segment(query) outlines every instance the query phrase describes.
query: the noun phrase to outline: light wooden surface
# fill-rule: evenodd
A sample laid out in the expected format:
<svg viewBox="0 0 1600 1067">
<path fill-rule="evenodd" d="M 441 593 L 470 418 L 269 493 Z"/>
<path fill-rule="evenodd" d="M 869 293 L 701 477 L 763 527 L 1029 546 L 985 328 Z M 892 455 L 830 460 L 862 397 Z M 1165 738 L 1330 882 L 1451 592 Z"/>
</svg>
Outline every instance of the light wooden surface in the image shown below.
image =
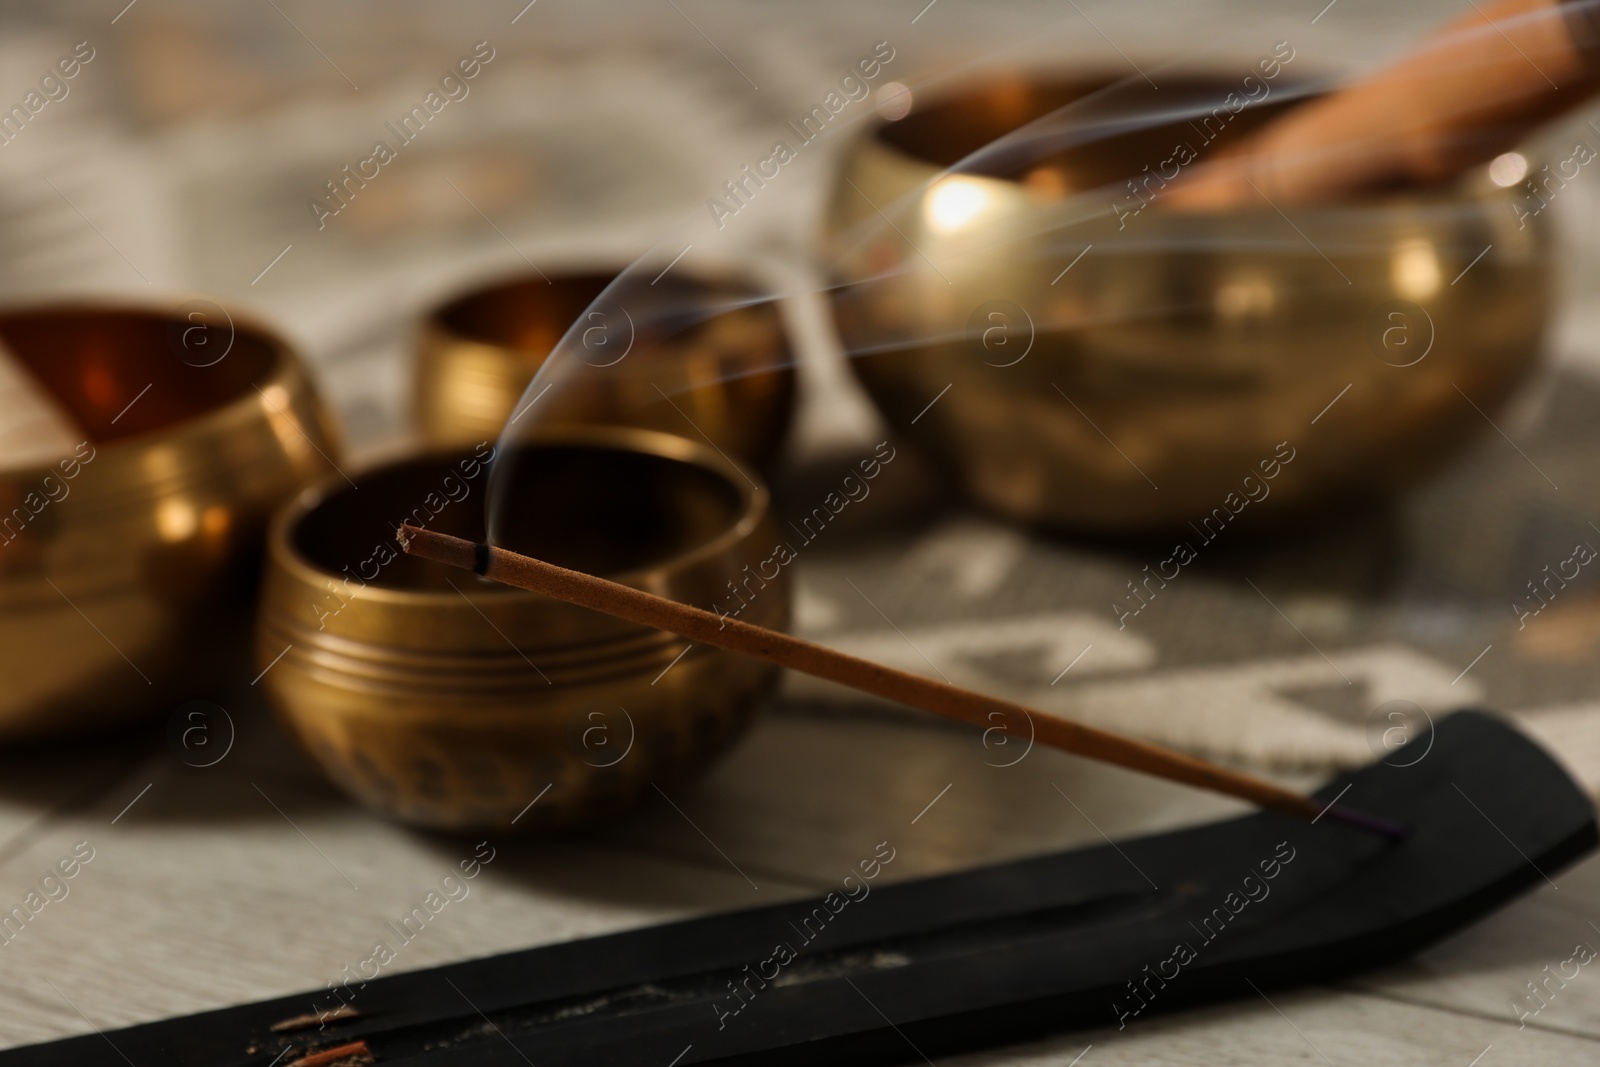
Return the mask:
<svg viewBox="0 0 1600 1067">
<path fill-rule="evenodd" d="M 1395 53 L 1422 27 L 1467 9 L 1459 0 L 1342 0 L 1338 5 L 1134 4 L 812 4 L 668 5 L 632 1 L 607 5 L 536 5 L 511 32 L 499 4 L 436 5 L 435 21 L 375 20 L 356 4 L 305 8 L 309 31 L 364 87 L 353 94 L 275 11 L 244 5 L 138 4 L 113 29 L 103 4 L 52 4 L 83 12 L 83 33 L 43 24 L 0 40 L 17 93 L 71 41 L 90 36 L 108 56 L 1 161 L 7 177 L 0 277 L 11 296 L 78 286 L 105 291 L 196 288 L 259 306 L 301 341 L 355 446 L 376 454 L 404 434 L 410 312 L 482 273 L 634 254 L 808 106 L 868 42 L 892 39 L 908 72 L 1049 56 L 1121 71 L 1123 62 L 1247 61 L 1282 36 L 1323 69 Z M 167 747 L 159 721 L 112 742 L 0 756 L 0 909 L 10 910 L 75 842 L 89 841 L 96 856 L 0 955 L 0 1047 L 318 988 L 359 959 L 473 844 L 414 834 L 366 815 L 321 780 L 264 720 L 247 689 L 226 704 L 241 728 L 234 750 L 211 769 L 185 767 Z M 1600 768 L 1600 701 L 1555 666 L 1517 661 L 1503 603 L 1481 618 L 1456 608 L 1410 613 L 1381 639 L 1313 582 L 1280 601 L 1285 622 L 1240 581 L 1192 582 L 1170 595 L 1171 632 L 1118 630 L 1104 604 L 1139 567 L 1131 558 L 1095 563 L 989 523 L 957 522 L 826 560 L 807 558 L 799 600 L 801 631 L 912 670 L 924 661 L 844 583 L 850 576 L 956 681 L 1224 757 L 1368 759 L 1361 714 L 1390 698 L 1435 707 L 1484 699 L 1522 709 L 1584 769 Z M 886 877 L 901 879 L 1204 820 L 1239 809 L 1227 802 L 1040 750 L 1010 769 L 968 732 L 881 709 L 849 719 L 839 693 L 799 686 L 706 781 L 600 831 L 557 841 L 495 840 L 495 862 L 396 959 L 396 971 L 820 891 L 885 838 L 898 850 Z M 1521 1030 L 1507 1000 L 1584 941 L 1600 947 L 1600 860 L 1592 860 L 1404 965 L 1340 984 L 961 1058 L 963 1065 L 1556 1065 L 1600 1063 L 1600 973 L 1588 966 Z M 380 241 L 376 228 L 283 232 L 312 190 L 449 56 L 476 12 L 505 54 L 472 101 L 450 115 L 453 150 L 384 177 L 423 213 Z M 1463 492 L 1463 506 L 1434 506 L 1413 536 L 1437 586 L 1458 557 L 1462 573 L 1514 593 L 1542 562 L 1500 573 L 1459 552 L 1463 527 L 1522 537 L 1499 519 L 1585 499 L 1586 445 L 1545 458 L 1521 423 L 1505 423 L 1517 452 L 1490 438 L 1484 451 L 1545 492 L 1522 466 L 1524 447 L 1561 482 L 1559 497 Z M 235 121 L 188 126 L 112 75 L 160 66 L 205 116 L 221 92 L 247 97 L 260 83 L 235 72 L 259 54 L 305 57 L 279 79 L 298 94 L 317 70 L 331 89 L 314 108 L 234 107 Z M 1600 278 L 1592 255 L 1574 258 L 1574 293 L 1553 328 L 1562 365 L 1599 377 Z M 832 446 L 870 416 L 860 397 L 830 386 L 804 413 L 798 437 Z M 1575 244 L 1591 248 L 1600 197 L 1588 172 L 1552 207 Z M 450 174 L 476 197 L 478 173 L 533 176 L 479 213 L 435 188 Z M 820 198 L 835 149 L 822 145 L 786 178 L 785 195 Z M 1338 669 L 1368 697 L 1357 714 L 1313 708 Z M 1253 611 L 1275 629 L 1249 629 L 1247 655 L 1211 638 L 1220 622 Z M 797 321 L 808 351 L 831 346 L 831 331 L 815 308 Z M 1025 651 L 1039 661 L 1017 675 L 981 666 Z M 899 590 L 878 585 L 900 559 L 918 564 Z M 945 597 L 920 611 L 908 591 L 936 581 Z M 1095 648 L 1058 687 L 1056 672 L 1090 643 Z M 1551 676 L 1552 694 L 1503 698 Z M 689 14 L 732 56 L 723 67 Z M 425 44 L 406 67 L 406 29 Z M 1491 640 L 1496 650 L 1468 673 L 1461 670 Z M 586 177 L 569 191 L 555 181 L 568 170 Z M 801 262 L 812 230 L 789 246 Z"/>
<path fill-rule="evenodd" d="M 0 1044 L 10 1046 L 318 987 L 366 955 L 386 919 L 407 912 L 474 843 L 418 835 L 368 816 L 326 785 L 285 743 L 245 693 L 231 710 L 240 733 L 228 757 L 207 770 L 183 766 L 156 733 L 93 750 L 8 758 L 0 798 L 0 900 L 10 906 L 79 840 L 96 850 L 61 901 L 50 903 L 0 954 Z M 891 840 L 899 853 L 887 876 L 900 879 L 1217 817 L 1238 809 L 1226 801 L 1042 750 L 1005 769 L 970 730 L 867 708 L 848 718 L 841 706 L 792 699 L 770 714 L 708 780 L 673 797 L 682 814 L 659 800 L 603 830 L 552 841 L 504 839 L 465 899 L 451 903 L 393 965 L 395 971 L 707 912 L 776 901 L 820 890 L 877 841 Z M 1600 979 L 1584 970 L 1520 1031 L 1506 1002 L 1520 985 L 1569 957 L 1576 942 L 1600 943 L 1592 927 L 1600 861 L 1592 861 L 1401 967 L 1343 984 L 1156 1019 L 1122 1031 L 1093 1031 L 963 1058 L 963 1064 L 1066 1064 L 1091 1044 L 1082 1064 L 1440 1064 L 1592 1064 L 1600 1054 Z M 1505 847 L 1486 827 L 1485 848 Z"/>
</svg>

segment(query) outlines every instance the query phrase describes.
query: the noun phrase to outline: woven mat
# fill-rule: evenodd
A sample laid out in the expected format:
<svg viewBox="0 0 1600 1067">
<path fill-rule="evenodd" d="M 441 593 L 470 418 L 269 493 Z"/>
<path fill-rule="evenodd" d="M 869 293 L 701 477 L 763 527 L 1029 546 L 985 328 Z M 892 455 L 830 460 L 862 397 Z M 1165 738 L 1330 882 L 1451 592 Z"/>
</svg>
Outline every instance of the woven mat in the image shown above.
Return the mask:
<svg viewBox="0 0 1600 1067">
<path fill-rule="evenodd" d="M 1023 704 L 1235 762 L 1288 770 L 1317 771 L 1388 757 L 1432 718 L 1467 705 L 1511 713 L 1555 750 L 1591 788 L 1600 789 L 1600 557 L 1582 564 L 1600 545 L 1599 386 L 1563 371 L 1533 385 L 1501 424 L 1510 440 L 1485 425 L 1482 437 L 1437 478 L 1383 509 L 1288 535 L 1218 540 L 1123 626 L 1113 603 L 1128 605 L 1126 583 L 1164 553 L 1162 543 L 1107 544 L 1021 531 L 946 502 L 949 494 L 905 446 L 869 496 L 806 547 L 799 568 L 799 628 L 819 640 L 908 669 L 1010 697 Z M 781 486 L 786 507 L 804 515 L 852 461 L 843 450 Z M 841 699 L 819 684 L 794 679 L 789 692 L 798 699 Z M 1527 584 L 1573 571 L 1534 599 Z"/>
<path fill-rule="evenodd" d="M 0 283 L 12 298 L 68 290 L 144 294 L 193 288 L 258 306 L 304 349 L 360 458 L 405 448 L 412 332 L 417 312 L 479 275 L 629 259 L 700 202 L 872 41 L 891 39 L 910 80 L 975 62 L 1064 61 L 1124 70 L 1123 40 L 1145 65 L 1227 63 L 1286 36 L 1312 68 L 1376 62 L 1460 6 L 1442 1 L 1368 8 L 1346 20 L 1240 3 L 1149 5 L 1091 5 L 1096 30 L 1052 4 L 864 6 L 836 0 L 797 6 L 699 3 L 689 13 L 644 0 L 604 5 L 406 4 L 344 4 L 216 5 L 183 0 L 130 7 L 112 27 L 99 0 L 66 0 L 48 8 L 7 4 L 15 26 L 0 45 L 0 89 L 13 101 L 77 39 L 95 41 L 100 55 L 0 158 Z M 868 501 L 842 515 L 796 564 L 800 629 L 826 641 L 1062 713 L 1233 760 L 1302 771 L 1363 762 L 1449 707 L 1479 703 L 1518 715 L 1593 784 L 1600 783 L 1600 566 L 1587 566 L 1523 629 L 1511 607 L 1528 583 L 1600 537 L 1596 364 L 1589 338 L 1600 323 L 1600 261 L 1586 245 L 1600 229 L 1600 180 L 1587 172 L 1554 202 L 1569 292 L 1550 335 L 1558 370 L 1497 420 L 1517 446 L 1489 431 L 1453 468 L 1385 511 L 1287 540 L 1219 542 L 1122 630 L 1110 605 L 1156 550 L 1026 534 L 961 509 L 905 446 Z M 883 432 L 833 356 L 827 324 L 814 300 L 792 317 L 810 388 L 781 498 L 796 514 L 808 512 Z M 478 38 L 494 41 L 495 62 L 346 216 L 319 230 L 305 204 Z M 800 273 L 842 141 L 820 144 L 771 195 L 793 198 L 793 230 L 750 239 Z M 794 679 L 793 700 L 845 700 Z"/>
</svg>

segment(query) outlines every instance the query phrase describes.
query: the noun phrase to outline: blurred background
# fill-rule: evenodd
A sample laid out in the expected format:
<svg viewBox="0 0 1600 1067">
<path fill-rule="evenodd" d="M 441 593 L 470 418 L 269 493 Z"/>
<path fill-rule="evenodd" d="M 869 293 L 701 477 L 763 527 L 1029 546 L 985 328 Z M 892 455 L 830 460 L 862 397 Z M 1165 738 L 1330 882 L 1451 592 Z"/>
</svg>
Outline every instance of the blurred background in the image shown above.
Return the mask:
<svg viewBox="0 0 1600 1067">
<path fill-rule="evenodd" d="M 1302 75 L 1374 68 L 1462 7 L 1443 0 L 1398 4 L 1340 0 L 1312 26 L 1316 3 L 960 4 L 864 4 L 608 3 L 348 3 L 139 1 L 129 6 L 68 2 L 0 6 L 8 30 L 0 47 L 0 100 L 17 102 L 57 58 L 81 40 L 97 50 L 65 101 L 51 104 L 0 156 L 0 285 L 11 299 L 46 294 L 197 290 L 256 306 L 306 351 L 357 452 L 405 437 L 406 349 L 417 313 L 483 275 L 634 258 L 719 188 L 880 39 L 896 49 L 890 76 L 921 85 L 979 70 L 1048 63 L 1098 72 L 1193 66 L 1246 67 L 1276 40 L 1291 40 Z M 478 41 L 488 41 L 496 58 L 347 209 L 321 229 L 307 203 L 356 161 Z M 848 131 L 836 131 L 805 151 L 769 195 L 793 206 L 761 215 L 768 231 L 737 236 L 805 270 Z M 1569 295 L 1596 292 L 1594 265 L 1581 246 L 1593 220 L 1596 178 L 1585 170 L 1557 205 L 1568 296 L 1556 321 L 1552 349 L 1562 365 L 1581 365 L 1600 307 Z M 828 358 L 829 333 L 817 327 L 799 334 L 807 365 Z M 837 397 L 806 407 L 807 420 L 826 420 Z"/>
<path fill-rule="evenodd" d="M 48 294 L 202 292 L 255 307 L 305 353 L 356 464 L 409 446 L 411 359 L 423 310 L 485 278 L 622 263 L 645 251 L 708 198 L 879 40 L 895 48 L 891 76 L 931 89 L 974 72 L 1042 66 L 1120 73 L 1203 67 L 1245 69 L 1276 40 L 1291 40 L 1300 76 L 1333 76 L 1377 67 L 1465 8 L 1453 2 L 1296 4 L 909 4 L 560 3 L 199 3 L 141 0 L 118 11 L 97 3 L 6 4 L 0 100 L 19 99 L 58 56 L 88 40 L 96 57 L 0 156 L 0 290 L 15 301 Z M 1600 272 L 1594 251 L 1600 179 L 1585 167 L 1553 203 L 1557 295 L 1545 345 L 1549 362 L 1494 420 L 1562 488 L 1557 493 L 1487 426 L 1470 454 L 1373 522 L 1299 541 L 1259 562 L 1294 583 L 1287 611 L 1315 639 L 1387 634 L 1442 651 L 1444 682 L 1517 617 L 1507 604 L 1547 562 L 1568 557 L 1600 484 L 1586 460 L 1600 354 Z M 929 623 L 989 610 L 1012 615 L 1033 595 L 1099 613 L 1152 556 L 1139 545 L 1127 560 L 1058 540 L 1023 542 L 1013 529 L 951 512 L 947 492 L 927 483 L 899 515 L 937 539 L 935 516 L 953 516 L 950 537 L 981 550 L 930 548 L 931 557 L 990 574 L 983 596 L 912 607 L 923 581 L 907 575 L 907 611 Z M 820 285 L 814 265 L 823 212 L 857 125 L 818 139 L 763 194 L 764 212 L 722 238 L 786 272 L 794 291 Z M 853 453 L 883 438 L 882 423 L 843 365 L 822 303 L 795 300 L 789 324 L 803 386 L 789 457 Z M 1494 655 L 1444 696 L 1541 705 L 1600 696 L 1585 662 L 1600 640 L 1600 606 L 1568 595 L 1562 632 L 1528 646 L 1539 668 L 1497 672 Z M 339 215 L 320 221 L 311 205 L 451 68 L 483 40 L 494 59 Z M 1217 592 L 1195 582 L 1141 631 L 1159 635 L 1162 662 L 1208 662 L 1235 645 L 1192 619 L 1215 614 Z M 860 605 L 831 607 L 816 566 L 801 571 L 800 626 L 853 617 Z M 1548 147 L 1590 136 L 1590 108 L 1540 135 Z M 1381 594 L 1383 610 L 1365 621 L 1348 596 Z M 905 541 L 885 508 L 870 525 L 893 543 Z M 1021 601 L 1000 595 L 1010 573 Z"/>
</svg>

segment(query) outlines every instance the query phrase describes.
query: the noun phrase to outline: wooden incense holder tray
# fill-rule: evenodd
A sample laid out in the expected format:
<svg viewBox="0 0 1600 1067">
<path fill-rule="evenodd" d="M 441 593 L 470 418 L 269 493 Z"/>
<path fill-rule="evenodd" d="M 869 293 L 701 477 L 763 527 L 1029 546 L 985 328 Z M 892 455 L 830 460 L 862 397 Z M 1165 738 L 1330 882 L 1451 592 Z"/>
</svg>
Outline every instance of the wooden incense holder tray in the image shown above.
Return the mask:
<svg viewBox="0 0 1600 1067">
<path fill-rule="evenodd" d="M 1031 1039 L 1072 1028 L 1135 1027 L 1156 1013 L 1334 977 L 1395 961 L 1487 914 L 1595 847 L 1595 811 L 1585 794 L 1546 753 L 1503 721 L 1479 712 L 1458 712 L 1383 761 L 1331 782 L 1318 793 L 1409 823 L 1415 833 L 1399 844 L 1331 822 L 1312 824 L 1272 813 L 878 888 L 850 902 L 798 901 L 542 947 L 377 979 L 360 988 L 343 1019 L 305 1021 L 308 1004 L 329 1002 L 322 990 L 0 1053 L 0 1067 L 70 1063 L 82 1067 L 368 1063 L 422 1067 L 564 1067 L 581 1064 L 891 1064 Z"/>
</svg>

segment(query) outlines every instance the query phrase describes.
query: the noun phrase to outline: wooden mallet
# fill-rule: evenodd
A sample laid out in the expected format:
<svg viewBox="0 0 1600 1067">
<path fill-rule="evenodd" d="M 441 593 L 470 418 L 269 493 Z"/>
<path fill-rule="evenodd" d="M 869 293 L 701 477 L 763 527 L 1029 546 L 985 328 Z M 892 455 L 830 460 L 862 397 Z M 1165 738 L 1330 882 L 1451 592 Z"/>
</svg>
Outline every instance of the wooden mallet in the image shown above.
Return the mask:
<svg viewBox="0 0 1600 1067">
<path fill-rule="evenodd" d="M 1245 206 L 1289 208 L 1331 202 L 1373 191 L 1434 186 L 1513 147 L 1539 125 L 1565 113 L 1600 93 L 1600 0 L 1485 0 L 1445 27 L 1428 36 L 1402 58 L 1278 117 L 1162 194 L 1163 205 L 1174 210 L 1226 210 Z"/>
</svg>

